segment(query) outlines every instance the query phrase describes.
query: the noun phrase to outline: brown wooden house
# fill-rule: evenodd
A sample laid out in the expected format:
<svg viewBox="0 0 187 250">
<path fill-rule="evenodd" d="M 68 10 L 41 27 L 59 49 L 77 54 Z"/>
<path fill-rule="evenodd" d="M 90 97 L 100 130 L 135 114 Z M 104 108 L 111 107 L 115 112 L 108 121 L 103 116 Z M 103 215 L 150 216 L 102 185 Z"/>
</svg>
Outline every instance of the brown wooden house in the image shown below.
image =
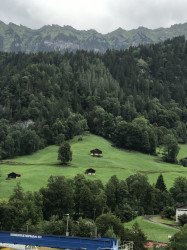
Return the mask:
<svg viewBox="0 0 187 250">
<path fill-rule="evenodd" d="M 183 158 L 180 160 L 181 164 L 185 167 L 187 167 L 187 157 L 186 157 L 184 158 Z"/>
<path fill-rule="evenodd" d="M 95 175 L 96 170 L 95 170 L 91 168 L 89 170 L 88 168 L 85 172 L 85 174 L 91 175 Z"/>
<path fill-rule="evenodd" d="M 96 148 L 96 149 L 90 151 L 90 154 L 91 156 L 102 157 L 102 151 Z"/>
<path fill-rule="evenodd" d="M 8 178 L 16 178 L 21 177 L 21 174 L 13 172 L 9 174 L 8 173 Z"/>
</svg>

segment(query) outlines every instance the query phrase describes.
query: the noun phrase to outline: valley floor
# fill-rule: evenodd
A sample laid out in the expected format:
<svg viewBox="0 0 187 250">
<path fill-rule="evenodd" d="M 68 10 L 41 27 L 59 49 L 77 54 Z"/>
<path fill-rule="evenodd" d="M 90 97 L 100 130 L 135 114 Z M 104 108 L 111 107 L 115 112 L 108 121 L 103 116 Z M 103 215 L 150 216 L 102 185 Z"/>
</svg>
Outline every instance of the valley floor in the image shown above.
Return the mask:
<svg viewBox="0 0 187 250">
<path fill-rule="evenodd" d="M 83 141 L 79 141 L 77 137 L 70 141 L 71 147 L 73 154 L 73 160 L 66 166 L 62 166 L 57 159 L 58 155 L 58 146 L 49 146 L 30 155 L 18 157 L 1 162 L 0 167 L 0 198 L 7 198 L 11 195 L 16 183 L 20 182 L 24 191 L 36 191 L 47 184 L 47 182 L 50 176 L 61 176 L 63 175 L 68 178 L 72 178 L 78 174 L 85 174 L 85 170 L 89 168 L 94 168 L 96 171 L 96 176 L 85 175 L 91 179 L 100 179 L 104 184 L 109 180 L 112 175 L 116 175 L 120 179 L 125 179 L 129 176 L 138 173 L 147 175 L 148 179 L 150 183 L 155 183 L 161 172 L 168 189 L 173 186 L 175 178 L 181 176 L 186 177 L 187 173 L 187 169 L 180 165 L 166 163 L 161 161 L 161 158 L 133 151 L 119 149 L 113 146 L 110 141 L 104 139 L 104 138 L 94 135 L 88 135 L 83 137 Z M 103 151 L 103 157 L 94 157 L 90 156 L 90 150 L 94 149 L 98 148 Z M 181 145 L 180 147 L 179 158 L 186 157 L 187 145 Z M 12 172 L 20 173 L 22 177 L 15 179 L 7 180 L 7 175 Z"/>
</svg>

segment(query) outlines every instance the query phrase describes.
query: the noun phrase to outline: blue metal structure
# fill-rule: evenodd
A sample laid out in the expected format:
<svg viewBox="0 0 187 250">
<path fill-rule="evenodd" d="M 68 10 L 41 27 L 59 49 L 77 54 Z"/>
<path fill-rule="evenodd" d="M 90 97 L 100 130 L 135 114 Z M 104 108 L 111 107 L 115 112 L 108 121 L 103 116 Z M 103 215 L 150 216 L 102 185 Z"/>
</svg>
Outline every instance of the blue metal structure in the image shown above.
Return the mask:
<svg viewBox="0 0 187 250">
<path fill-rule="evenodd" d="M 94 250 L 105 249 L 118 250 L 118 243 L 116 239 L 112 238 L 86 238 L 74 237 L 56 236 L 48 235 L 32 234 L 24 233 L 4 232 L 0 232 L 0 242 L 3 243 L 19 244 L 24 245 L 39 246 L 56 248 L 67 249 L 79 249 Z"/>
</svg>

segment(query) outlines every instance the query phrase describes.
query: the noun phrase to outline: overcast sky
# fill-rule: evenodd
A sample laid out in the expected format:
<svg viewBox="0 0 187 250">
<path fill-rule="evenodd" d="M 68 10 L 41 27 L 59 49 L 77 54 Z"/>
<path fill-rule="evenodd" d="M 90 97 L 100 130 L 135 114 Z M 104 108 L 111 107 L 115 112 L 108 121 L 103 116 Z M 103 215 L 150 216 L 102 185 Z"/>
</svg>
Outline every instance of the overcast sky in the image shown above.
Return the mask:
<svg viewBox="0 0 187 250">
<path fill-rule="evenodd" d="M 57 24 L 61 26 L 70 25 L 77 29 L 82 30 L 94 29 L 102 33 L 108 33 L 120 27 L 124 29 L 128 30 L 142 26 L 153 29 L 160 27 L 169 27 L 176 23 L 183 23 L 187 22 L 187 0 L 0 0 L 0 20 L 6 23 L 12 22 L 19 25 L 21 24 L 34 29 L 42 28 L 41 27 L 48 24 Z"/>
</svg>

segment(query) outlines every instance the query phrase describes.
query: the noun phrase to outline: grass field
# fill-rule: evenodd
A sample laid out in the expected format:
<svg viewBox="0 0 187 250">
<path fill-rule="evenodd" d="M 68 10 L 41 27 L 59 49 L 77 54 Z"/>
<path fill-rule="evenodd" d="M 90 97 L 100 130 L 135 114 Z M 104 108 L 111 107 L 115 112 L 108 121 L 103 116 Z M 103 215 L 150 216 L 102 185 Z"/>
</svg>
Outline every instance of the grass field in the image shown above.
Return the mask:
<svg viewBox="0 0 187 250">
<path fill-rule="evenodd" d="M 150 183 L 156 183 L 159 174 L 162 173 L 166 184 L 169 189 L 172 186 L 175 178 L 179 176 L 187 176 L 187 169 L 182 166 L 173 164 L 164 163 L 157 157 L 152 156 L 136 152 L 119 149 L 112 146 L 110 142 L 98 136 L 92 135 L 84 136 L 83 141 L 78 141 L 77 137 L 70 141 L 71 147 L 73 154 L 73 159 L 69 166 L 59 166 L 60 163 L 57 159 L 58 146 L 50 146 L 37 152 L 27 156 L 17 157 L 8 161 L 16 162 L 16 165 L 4 164 L 0 164 L 0 175 L 1 173 L 0 182 L 0 198 L 8 198 L 11 194 L 17 182 L 20 182 L 24 191 L 33 190 L 31 191 L 36 191 L 47 184 L 48 179 L 51 175 L 56 176 L 63 175 L 68 178 L 72 178 L 79 173 L 80 174 L 84 174 L 85 170 L 92 167 L 96 170 L 96 176 L 87 176 L 87 178 L 94 179 L 99 179 L 104 183 L 106 183 L 112 175 L 116 174 L 119 179 L 125 179 L 130 175 L 137 173 L 146 174 Z M 89 151 L 97 147 L 103 151 L 103 157 L 99 158 L 89 156 Z M 21 174 L 21 178 L 9 180 L 6 179 L 9 172 L 17 172 Z M 187 145 L 181 145 L 179 156 L 179 158 L 186 157 Z"/>
<path fill-rule="evenodd" d="M 166 218 L 161 218 L 161 216 L 156 216 L 158 217 L 154 217 L 153 220 L 159 222 L 159 223 L 163 223 L 169 225 L 180 226 L 180 223 L 179 223 L 174 220 L 173 220 Z"/>
<path fill-rule="evenodd" d="M 177 234 L 178 230 L 173 228 L 171 228 L 157 224 L 152 223 L 147 221 L 142 220 L 141 217 L 138 217 L 131 222 L 123 224 L 128 228 L 132 228 L 132 225 L 136 222 L 138 222 L 139 225 L 147 237 L 148 240 L 160 242 L 168 242 L 168 236 L 173 236 L 176 232 Z"/>
</svg>

